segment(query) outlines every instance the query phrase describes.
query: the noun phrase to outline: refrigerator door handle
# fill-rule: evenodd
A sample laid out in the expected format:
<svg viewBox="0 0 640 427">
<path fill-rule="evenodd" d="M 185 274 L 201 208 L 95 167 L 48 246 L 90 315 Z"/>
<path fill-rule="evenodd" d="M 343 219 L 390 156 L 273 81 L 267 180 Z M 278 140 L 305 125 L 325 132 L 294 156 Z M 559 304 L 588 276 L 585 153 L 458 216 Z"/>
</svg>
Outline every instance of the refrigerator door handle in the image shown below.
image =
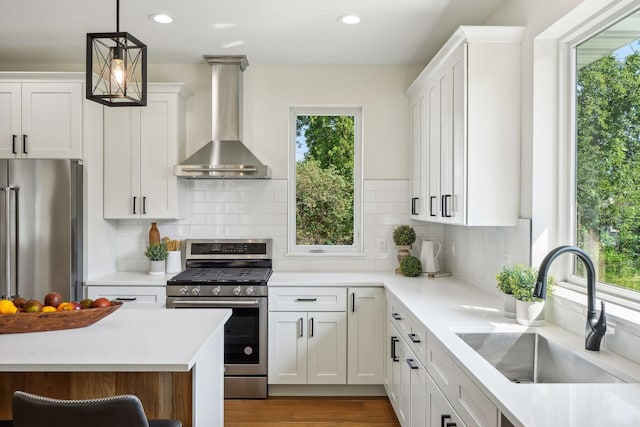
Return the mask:
<svg viewBox="0 0 640 427">
<path fill-rule="evenodd" d="M 12 298 L 11 285 L 11 235 L 10 231 L 11 227 L 10 210 L 11 212 L 10 203 L 11 187 L 5 187 L 0 190 L 4 191 L 5 201 L 5 210 L 4 214 L 5 226 L 4 242 L 5 248 L 5 260 L 6 264 L 5 271 L 5 298 Z"/>
</svg>

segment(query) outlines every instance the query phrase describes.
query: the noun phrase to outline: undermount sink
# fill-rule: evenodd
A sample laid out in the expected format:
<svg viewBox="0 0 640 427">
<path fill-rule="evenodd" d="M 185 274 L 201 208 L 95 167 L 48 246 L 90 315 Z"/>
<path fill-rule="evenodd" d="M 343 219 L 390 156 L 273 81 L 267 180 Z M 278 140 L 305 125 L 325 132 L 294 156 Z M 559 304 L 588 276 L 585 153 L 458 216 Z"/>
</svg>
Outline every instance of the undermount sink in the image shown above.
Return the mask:
<svg viewBox="0 0 640 427">
<path fill-rule="evenodd" d="M 622 380 L 569 350 L 537 333 L 512 333 L 491 332 L 487 333 L 458 333 L 457 335 L 508 379 L 515 383 L 622 383 Z"/>
</svg>

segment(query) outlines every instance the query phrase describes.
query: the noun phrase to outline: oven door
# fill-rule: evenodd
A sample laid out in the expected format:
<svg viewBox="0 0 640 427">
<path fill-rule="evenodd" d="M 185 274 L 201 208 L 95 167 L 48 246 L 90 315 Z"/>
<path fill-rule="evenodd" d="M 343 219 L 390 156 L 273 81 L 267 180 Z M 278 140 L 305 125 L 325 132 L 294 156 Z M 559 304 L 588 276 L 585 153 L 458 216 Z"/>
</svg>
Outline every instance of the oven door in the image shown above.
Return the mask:
<svg viewBox="0 0 640 427">
<path fill-rule="evenodd" d="M 180 297 L 167 297 L 167 307 L 180 308 L 232 308 L 232 314 L 224 327 L 224 353 L 225 375 L 267 375 L 267 334 L 268 310 L 266 297 L 200 297 L 196 298 Z"/>
</svg>

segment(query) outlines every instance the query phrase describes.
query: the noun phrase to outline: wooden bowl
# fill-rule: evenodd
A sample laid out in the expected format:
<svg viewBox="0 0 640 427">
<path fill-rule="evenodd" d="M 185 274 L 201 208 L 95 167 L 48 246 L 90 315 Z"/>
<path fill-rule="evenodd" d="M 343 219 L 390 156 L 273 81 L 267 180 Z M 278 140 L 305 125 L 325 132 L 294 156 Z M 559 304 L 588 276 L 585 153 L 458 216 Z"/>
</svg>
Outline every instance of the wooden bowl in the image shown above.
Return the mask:
<svg viewBox="0 0 640 427">
<path fill-rule="evenodd" d="M 21 312 L 14 314 L 0 314 L 0 334 L 38 332 L 80 328 L 88 326 L 107 316 L 120 308 L 123 303 L 116 301 L 112 301 L 110 307 L 100 307 L 85 309 L 54 312 L 49 312 L 27 313 Z"/>
</svg>

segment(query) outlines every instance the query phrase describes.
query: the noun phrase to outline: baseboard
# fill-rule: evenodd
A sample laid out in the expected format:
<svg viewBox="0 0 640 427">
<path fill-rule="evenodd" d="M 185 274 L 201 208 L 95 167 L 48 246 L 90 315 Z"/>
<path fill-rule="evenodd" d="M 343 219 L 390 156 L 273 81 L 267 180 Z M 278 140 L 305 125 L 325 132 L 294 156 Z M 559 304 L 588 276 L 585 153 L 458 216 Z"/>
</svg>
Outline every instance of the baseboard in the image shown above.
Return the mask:
<svg viewBox="0 0 640 427">
<path fill-rule="evenodd" d="M 268 395 L 271 396 L 358 396 L 387 396 L 383 385 L 288 385 L 274 384 L 268 386 Z"/>
</svg>

